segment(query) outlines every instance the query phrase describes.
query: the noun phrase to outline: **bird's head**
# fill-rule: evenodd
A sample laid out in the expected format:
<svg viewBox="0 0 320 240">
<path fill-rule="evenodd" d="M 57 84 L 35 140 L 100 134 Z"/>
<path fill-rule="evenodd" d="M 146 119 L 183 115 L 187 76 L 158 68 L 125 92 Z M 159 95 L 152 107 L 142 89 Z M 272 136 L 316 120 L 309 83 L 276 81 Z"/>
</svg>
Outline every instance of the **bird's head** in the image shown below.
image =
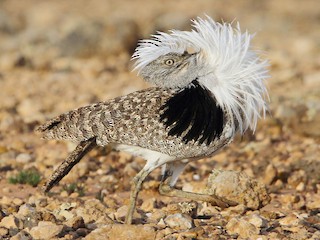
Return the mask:
<svg viewBox="0 0 320 240">
<path fill-rule="evenodd" d="M 170 88 L 183 88 L 189 85 L 194 79 L 198 78 L 200 74 L 204 69 L 201 63 L 200 54 L 198 53 L 193 53 L 189 51 L 184 51 L 183 53 L 179 53 L 171 52 L 160 56 L 142 68 L 139 74 L 147 81 L 154 84 L 158 86 Z"/>
<path fill-rule="evenodd" d="M 152 83 L 162 88 L 183 89 L 191 85 L 194 80 L 197 80 L 200 85 L 209 90 L 219 106 L 234 118 L 234 129 L 238 129 L 242 133 L 249 128 L 255 129 L 258 117 L 265 114 L 267 107 L 265 99 L 267 93 L 264 81 L 268 76 L 267 65 L 267 61 L 263 61 L 258 57 L 257 52 L 251 49 L 250 42 L 253 36 L 246 32 L 242 33 L 239 24 L 235 27 L 227 23 L 217 23 L 207 16 L 206 19 L 198 18 L 192 21 L 194 28 L 190 31 L 184 31 L 172 30 L 168 33 L 159 32 L 150 39 L 141 41 L 133 54 L 132 59 L 136 60 L 134 69 L 148 82 Z"/>
</svg>

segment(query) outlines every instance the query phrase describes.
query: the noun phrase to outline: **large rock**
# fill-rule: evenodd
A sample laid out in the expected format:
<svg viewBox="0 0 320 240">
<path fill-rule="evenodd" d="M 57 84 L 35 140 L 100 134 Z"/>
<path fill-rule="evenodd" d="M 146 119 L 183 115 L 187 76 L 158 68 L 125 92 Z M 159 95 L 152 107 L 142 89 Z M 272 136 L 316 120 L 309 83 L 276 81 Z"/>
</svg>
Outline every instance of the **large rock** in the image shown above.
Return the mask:
<svg viewBox="0 0 320 240">
<path fill-rule="evenodd" d="M 245 205 L 247 208 L 254 209 L 258 209 L 264 206 L 270 202 L 270 197 L 267 192 L 265 185 L 247 176 L 244 172 L 230 171 L 213 170 L 212 174 L 209 177 L 206 190 L 204 191 L 208 194 L 212 194 L 226 199 L 230 201 Z"/>
</svg>

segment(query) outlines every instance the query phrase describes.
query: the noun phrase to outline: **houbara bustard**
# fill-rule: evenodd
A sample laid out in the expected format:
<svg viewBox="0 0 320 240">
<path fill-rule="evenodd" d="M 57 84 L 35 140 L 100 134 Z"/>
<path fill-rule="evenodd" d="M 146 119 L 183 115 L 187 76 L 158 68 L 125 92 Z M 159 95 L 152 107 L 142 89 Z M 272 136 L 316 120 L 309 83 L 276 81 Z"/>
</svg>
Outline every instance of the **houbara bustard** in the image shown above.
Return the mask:
<svg viewBox="0 0 320 240">
<path fill-rule="evenodd" d="M 132 57 L 135 62 L 135 69 L 142 78 L 156 86 L 110 100 L 89 105 L 63 114 L 49 121 L 37 129 L 44 133 L 44 139 L 56 139 L 71 140 L 79 145 L 56 170 L 44 187 L 46 193 L 63 178 L 82 157 L 94 147 L 110 145 L 115 149 L 146 159 L 145 167 L 133 178 L 129 210 L 125 222 L 131 224 L 138 194 L 145 179 L 154 169 L 163 166 L 163 175 L 159 190 L 161 194 L 192 199 L 198 201 L 207 201 L 222 207 L 229 206 L 229 202 L 216 196 L 182 191 L 174 188 L 177 178 L 188 162 L 210 156 L 231 142 L 237 133 L 242 134 L 248 129 L 255 130 L 258 119 L 264 116 L 267 109 L 265 80 L 268 76 L 267 62 L 260 59 L 256 52 L 250 46 L 252 36 L 247 32 L 241 33 L 239 24 L 217 23 L 207 16 L 205 19 L 199 18 L 192 20 L 194 30 L 188 31 L 173 30 L 168 33 L 158 32 L 149 40 L 141 40 Z"/>
</svg>

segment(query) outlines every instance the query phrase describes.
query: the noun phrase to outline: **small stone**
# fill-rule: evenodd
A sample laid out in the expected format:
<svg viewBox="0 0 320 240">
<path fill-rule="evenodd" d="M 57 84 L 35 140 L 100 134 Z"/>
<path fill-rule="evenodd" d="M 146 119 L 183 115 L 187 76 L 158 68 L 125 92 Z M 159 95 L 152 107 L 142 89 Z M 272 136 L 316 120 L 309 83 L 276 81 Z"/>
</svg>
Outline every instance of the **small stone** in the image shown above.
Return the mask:
<svg viewBox="0 0 320 240">
<path fill-rule="evenodd" d="M 148 219 L 149 222 L 153 222 L 156 223 L 160 221 L 160 220 L 166 216 L 165 210 L 164 212 L 162 209 L 156 209 L 152 212 L 151 216 Z"/>
<path fill-rule="evenodd" d="M 159 222 L 157 224 L 158 227 L 162 229 L 166 227 L 166 223 L 164 221 L 162 217 Z"/>
<path fill-rule="evenodd" d="M 177 214 L 170 215 L 165 218 L 164 221 L 170 228 L 173 228 L 177 230 L 182 230 L 191 229 L 194 225 L 192 220 L 191 217 L 185 215 L 180 213 L 175 213 Z"/>
<path fill-rule="evenodd" d="M 19 206 L 23 204 L 24 203 L 23 200 L 22 200 L 18 198 L 14 198 L 12 202 L 14 203 L 12 204 Z"/>
<path fill-rule="evenodd" d="M 71 193 L 69 197 L 72 198 L 78 198 L 79 197 L 79 193 L 78 192 L 75 192 Z"/>
<path fill-rule="evenodd" d="M 105 224 L 113 222 L 108 216 L 106 211 L 106 207 L 97 199 L 88 199 L 83 205 L 83 206 L 75 208 L 75 210 L 76 216 L 80 216 L 85 220 L 83 221 L 87 224 L 91 222 L 95 222 L 95 228 L 100 224 Z"/>
<path fill-rule="evenodd" d="M 67 220 L 68 220 L 74 217 L 74 214 L 69 211 L 65 210 L 61 210 L 59 213 L 59 216 L 61 216 L 65 218 Z"/>
<path fill-rule="evenodd" d="M 30 215 L 35 213 L 35 208 L 28 204 L 24 204 L 20 206 L 19 209 L 18 214 L 24 216 Z"/>
<path fill-rule="evenodd" d="M 264 176 L 263 181 L 266 185 L 268 185 L 272 184 L 275 180 L 277 176 L 277 170 L 273 164 L 270 164 L 266 167 Z"/>
<path fill-rule="evenodd" d="M 307 197 L 307 201 L 308 200 L 306 205 L 308 209 L 315 210 L 319 209 L 320 207 L 320 194 L 314 194 L 316 195 L 312 195 L 312 197 Z"/>
<path fill-rule="evenodd" d="M 46 207 L 48 205 L 48 201 L 47 198 L 39 198 L 41 199 L 36 199 L 35 204 L 37 207 Z"/>
<path fill-rule="evenodd" d="M 65 223 L 68 227 L 74 228 L 72 229 L 84 228 L 85 226 L 83 218 L 79 216 L 71 218 Z"/>
<path fill-rule="evenodd" d="M 304 170 L 300 170 L 298 171 L 294 171 L 294 172 L 289 175 L 291 176 L 289 176 L 287 181 L 289 185 L 290 185 L 294 188 L 295 188 L 302 182 L 306 182 L 306 179 L 307 175 L 305 171 Z"/>
<path fill-rule="evenodd" d="M 8 229 L 13 228 L 19 228 L 18 221 L 18 219 L 12 215 L 10 215 L 8 216 L 3 218 L 0 223 L 0 227 L 4 227 Z"/>
<path fill-rule="evenodd" d="M 229 207 L 220 211 L 220 213 L 223 217 L 228 218 L 228 217 L 233 215 L 235 214 L 239 214 L 241 215 L 245 213 L 248 209 L 244 204 L 237 204 L 239 205 Z"/>
<path fill-rule="evenodd" d="M 13 199 L 6 196 L 4 196 L 4 198 L 3 196 L 1 200 L 0 198 L 0 204 L 9 206 L 10 205 L 12 204 Z"/>
<path fill-rule="evenodd" d="M 90 231 L 89 229 L 82 227 L 80 229 L 79 227 L 76 231 L 77 235 L 81 237 L 85 237 Z"/>
<path fill-rule="evenodd" d="M 153 211 L 155 207 L 156 199 L 154 198 L 149 198 L 145 200 L 144 201 L 141 206 L 140 209 L 144 211 L 145 212 L 151 212 Z"/>
<path fill-rule="evenodd" d="M 21 231 L 15 235 L 11 238 L 9 239 L 12 240 L 28 240 L 32 239 L 31 235 L 27 232 L 23 230 Z"/>
<path fill-rule="evenodd" d="M 117 210 L 114 214 L 116 220 L 119 221 L 124 221 L 128 211 L 128 207 L 129 206 L 125 205 L 117 209 Z M 141 218 L 141 215 L 135 210 L 133 217 L 134 218 Z"/>
<path fill-rule="evenodd" d="M 289 215 L 279 220 L 280 225 L 285 226 L 296 226 L 298 225 L 300 220 L 299 219 L 296 215 L 292 214 Z"/>
<path fill-rule="evenodd" d="M 97 229 L 96 229 L 87 235 L 84 239 L 87 240 L 106 239 L 106 236 L 108 236 L 108 239 L 135 240 L 138 240 L 155 239 L 156 232 L 155 232 L 154 228 L 146 225 L 134 225 L 114 224 L 109 224 Z"/>
<path fill-rule="evenodd" d="M 68 197 L 68 195 L 69 195 L 67 191 L 62 191 L 60 194 L 60 196 L 64 198 Z"/>
<path fill-rule="evenodd" d="M 35 239 L 43 239 L 44 235 L 46 238 L 46 239 L 50 239 L 56 236 L 61 233 L 62 229 L 63 229 L 63 225 L 57 225 L 51 222 L 45 221 L 40 221 L 38 224 L 38 226 L 34 227 L 30 230 L 30 235 Z"/>
<path fill-rule="evenodd" d="M 320 231 L 316 231 L 312 236 L 310 239 L 311 240 L 319 240 L 320 238 Z"/>
<path fill-rule="evenodd" d="M 16 160 L 17 162 L 22 163 L 27 163 L 31 161 L 32 160 L 32 156 L 30 154 L 24 153 L 19 153 L 21 154 L 17 155 Z"/>
<path fill-rule="evenodd" d="M 8 229 L 4 227 L 0 227 L 0 236 L 4 236 L 8 234 L 9 232 L 9 230 Z"/>
<path fill-rule="evenodd" d="M 47 211 L 43 211 L 41 215 L 42 215 L 43 222 L 44 221 L 56 222 L 57 220 L 53 213 Z"/>
<path fill-rule="evenodd" d="M 200 203 L 197 209 L 197 216 L 211 216 L 215 214 L 219 214 L 220 213 L 217 209 L 217 207 L 213 206 L 212 205 L 205 202 L 201 204 Z"/>
<path fill-rule="evenodd" d="M 267 227 L 267 225 L 268 221 L 264 218 L 257 214 L 253 214 L 246 217 L 246 219 L 247 219 L 249 223 L 253 224 L 255 227 L 259 228 L 263 228 Z"/>
<path fill-rule="evenodd" d="M 278 189 L 279 189 L 283 188 L 284 184 L 282 180 L 279 179 L 275 181 L 277 182 L 274 183 L 274 186 Z"/>
<path fill-rule="evenodd" d="M 296 186 L 296 190 L 300 192 L 301 192 L 305 191 L 306 187 L 305 183 L 301 182 Z"/>
<path fill-rule="evenodd" d="M 226 228 L 227 231 L 230 235 L 237 234 L 242 238 L 250 238 L 254 235 L 255 235 L 259 234 L 260 230 L 255 226 L 248 221 L 241 219 L 237 217 L 234 217 L 227 223 Z"/>
<path fill-rule="evenodd" d="M 77 206 L 77 203 L 75 202 L 71 202 L 73 203 L 63 203 L 60 207 L 61 210 L 69 210 Z"/>
</svg>

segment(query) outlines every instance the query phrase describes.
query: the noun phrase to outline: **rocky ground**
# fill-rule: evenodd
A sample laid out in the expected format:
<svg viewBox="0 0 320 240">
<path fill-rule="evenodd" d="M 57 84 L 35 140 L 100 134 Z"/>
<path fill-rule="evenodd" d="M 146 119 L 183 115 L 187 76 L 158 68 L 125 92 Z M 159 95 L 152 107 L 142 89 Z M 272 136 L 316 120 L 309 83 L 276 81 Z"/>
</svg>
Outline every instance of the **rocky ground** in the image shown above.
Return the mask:
<svg viewBox="0 0 320 240">
<path fill-rule="evenodd" d="M 0 239 L 219 239 L 320 239 L 320 29 L 320 15 L 317 0 L 303 1 L 276 0 L 256 1 L 109 1 L 103 0 L 79 1 L 0 0 Z M 149 86 L 130 71 L 130 58 L 138 39 L 147 37 L 157 30 L 166 30 L 171 28 L 188 29 L 190 24 L 188 19 L 205 13 L 218 20 L 222 19 L 226 21 L 238 20 L 244 28 L 257 33 L 254 42 L 255 48 L 262 50 L 262 56 L 270 60 L 270 78 L 267 83 L 270 94 L 270 114 L 259 125 L 255 135 L 250 134 L 238 139 L 227 148 L 212 158 L 200 160 L 189 165 L 176 185 L 184 190 L 204 192 L 210 175 L 214 169 L 240 171 L 261 185 L 265 183 L 271 199 L 270 203 L 257 210 L 248 209 L 244 204 L 222 210 L 207 203 L 160 196 L 157 190 L 160 171 L 154 171 L 145 183 L 140 195 L 134 225 L 130 226 L 119 224 L 123 222 L 129 200 L 130 181 L 143 165 L 144 160 L 103 148 L 94 150 L 73 169 L 50 194 L 44 195 L 40 188 L 42 183 L 75 146 L 67 142 L 45 141 L 33 132 L 34 128 L 47 119 L 74 108 L 98 101 L 112 98 Z M 20 179 L 30 179 L 29 184 L 16 184 L 25 181 Z M 29 172 L 33 178 L 22 176 Z"/>
</svg>

